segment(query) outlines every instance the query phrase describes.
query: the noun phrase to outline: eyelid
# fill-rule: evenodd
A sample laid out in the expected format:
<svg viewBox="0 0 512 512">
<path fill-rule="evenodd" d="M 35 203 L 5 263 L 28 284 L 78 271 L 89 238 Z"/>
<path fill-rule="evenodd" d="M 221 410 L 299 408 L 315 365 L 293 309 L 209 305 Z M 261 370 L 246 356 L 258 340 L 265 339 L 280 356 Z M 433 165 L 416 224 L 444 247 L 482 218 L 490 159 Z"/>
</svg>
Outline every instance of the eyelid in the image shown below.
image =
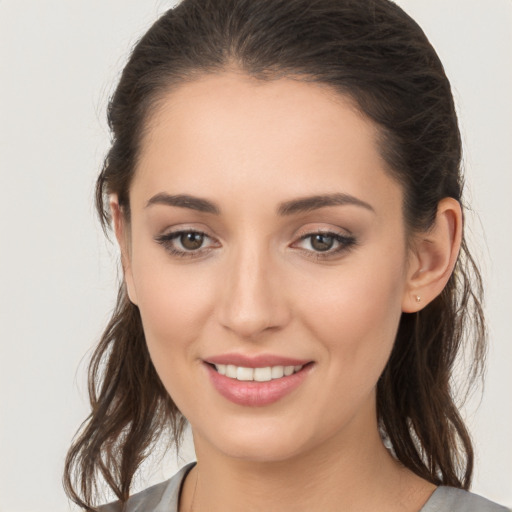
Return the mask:
<svg viewBox="0 0 512 512">
<path fill-rule="evenodd" d="M 157 235 L 154 238 L 156 242 L 163 246 L 165 250 L 173 256 L 183 258 L 195 258 L 203 256 L 210 252 L 213 249 L 219 247 L 221 245 L 216 238 L 209 234 L 204 230 L 197 228 L 181 226 L 179 228 L 175 228 Z M 202 235 L 205 239 L 209 239 L 212 243 L 205 247 L 201 247 L 194 250 L 179 249 L 173 246 L 174 241 L 184 234 L 188 234 L 191 233 Z"/>
<path fill-rule="evenodd" d="M 314 228 L 310 227 L 301 229 L 302 233 L 299 232 L 290 247 L 297 250 L 302 251 L 305 256 L 318 260 L 327 260 L 341 257 L 344 254 L 352 249 L 358 243 L 356 237 L 348 230 L 341 230 L 340 228 L 328 227 Z M 297 247 L 298 244 L 316 235 L 320 235 L 329 236 L 335 239 L 338 244 L 336 248 L 323 251 L 316 251 L 313 249 L 308 249 L 301 247 Z"/>
<path fill-rule="evenodd" d="M 317 223 L 319 224 L 313 223 L 303 226 L 297 230 L 294 237 L 300 238 L 298 237 L 306 236 L 319 233 L 322 234 L 330 234 L 342 236 L 347 237 L 354 236 L 353 232 L 349 229 L 329 224 Z"/>
</svg>

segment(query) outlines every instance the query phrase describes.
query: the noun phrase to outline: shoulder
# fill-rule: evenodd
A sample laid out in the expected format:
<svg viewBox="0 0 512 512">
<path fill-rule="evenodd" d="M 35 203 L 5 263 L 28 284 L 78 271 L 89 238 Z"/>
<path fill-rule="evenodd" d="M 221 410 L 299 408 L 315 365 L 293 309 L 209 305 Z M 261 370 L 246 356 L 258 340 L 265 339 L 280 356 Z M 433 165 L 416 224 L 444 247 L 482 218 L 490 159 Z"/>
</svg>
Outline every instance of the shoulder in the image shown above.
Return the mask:
<svg viewBox="0 0 512 512">
<path fill-rule="evenodd" d="M 178 502 L 181 485 L 185 477 L 196 463 L 190 463 L 184 467 L 170 479 L 155 485 L 131 496 L 123 509 L 122 504 L 118 501 L 98 507 L 98 512 L 177 512 Z"/>
<path fill-rule="evenodd" d="M 497 504 L 475 494 L 457 488 L 441 486 L 437 488 L 420 512 L 511 512 L 507 508 Z"/>
</svg>

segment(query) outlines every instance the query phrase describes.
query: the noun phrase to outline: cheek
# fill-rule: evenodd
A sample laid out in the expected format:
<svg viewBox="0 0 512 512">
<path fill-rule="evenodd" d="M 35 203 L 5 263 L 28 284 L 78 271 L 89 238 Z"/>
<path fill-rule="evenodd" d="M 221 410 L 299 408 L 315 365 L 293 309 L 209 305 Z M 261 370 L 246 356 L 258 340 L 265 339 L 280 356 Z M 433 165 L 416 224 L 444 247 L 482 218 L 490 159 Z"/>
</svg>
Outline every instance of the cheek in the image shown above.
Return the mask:
<svg viewBox="0 0 512 512">
<path fill-rule="evenodd" d="M 152 279 L 152 271 L 144 273 L 144 278 L 137 288 L 138 300 L 145 331 L 148 341 L 155 341 L 162 342 L 174 340 L 178 336 L 186 339 L 193 334 L 194 324 L 191 320 L 197 313 L 199 293 L 194 288 L 195 284 L 189 284 L 185 290 L 181 289 L 179 279 L 164 279 L 161 274 Z M 194 309 L 190 308 L 194 301 Z"/>
<path fill-rule="evenodd" d="M 350 374 L 353 381 L 358 381 L 371 373 L 376 381 L 385 366 L 394 342 L 401 314 L 401 302 L 403 286 L 403 274 L 401 266 L 389 265 L 382 263 L 350 268 L 347 272 L 341 271 L 333 278 L 325 280 L 322 286 L 312 283 L 308 287 L 308 294 L 302 294 L 303 300 L 301 317 L 315 337 L 322 341 L 330 359 L 332 370 Z"/>
<path fill-rule="evenodd" d="M 160 362 L 178 357 L 192 357 L 193 342 L 197 337 L 207 318 L 211 316 L 212 306 L 211 293 L 207 290 L 214 285 L 211 278 L 207 279 L 203 271 L 197 268 L 192 274 L 186 265 L 169 264 L 168 257 L 157 252 L 156 258 L 154 248 L 149 255 L 141 251 L 133 257 L 133 280 L 137 295 L 137 301 L 140 311 L 148 347 L 157 370 Z"/>
<path fill-rule="evenodd" d="M 314 405 L 325 429 L 334 434 L 340 426 L 364 410 L 367 422 L 375 415 L 375 388 L 389 358 L 394 342 L 401 314 L 401 283 L 400 274 L 374 272 L 368 268 L 359 275 L 354 271 L 316 289 L 316 293 L 303 294 L 302 319 L 311 337 L 322 345 L 320 358 L 323 387 L 330 392 L 316 394 Z"/>
<path fill-rule="evenodd" d="M 168 393 L 181 411 L 187 416 L 189 405 L 200 401 L 191 371 L 193 365 L 198 364 L 196 342 L 206 319 L 211 315 L 211 304 L 207 299 L 208 295 L 200 279 L 187 279 L 183 273 L 169 268 L 160 268 L 152 265 L 139 274 L 140 280 L 134 272 L 140 311 L 148 350 L 155 369 Z"/>
</svg>

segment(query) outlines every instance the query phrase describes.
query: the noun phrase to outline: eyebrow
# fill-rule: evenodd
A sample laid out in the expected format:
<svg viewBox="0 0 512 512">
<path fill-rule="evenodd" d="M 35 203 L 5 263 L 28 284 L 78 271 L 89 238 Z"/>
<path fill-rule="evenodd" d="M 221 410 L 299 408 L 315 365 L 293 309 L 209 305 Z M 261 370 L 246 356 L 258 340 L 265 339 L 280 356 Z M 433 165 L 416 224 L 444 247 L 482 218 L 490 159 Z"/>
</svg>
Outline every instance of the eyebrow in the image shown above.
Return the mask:
<svg viewBox="0 0 512 512">
<path fill-rule="evenodd" d="M 282 216 L 287 216 L 299 213 L 306 213 L 318 209 L 331 206 L 338 206 L 353 205 L 361 207 L 373 212 L 376 212 L 371 205 L 351 195 L 342 193 L 334 193 L 304 197 L 284 202 L 278 206 L 277 213 Z M 209 200 L 185 194 L 172 195 L 165 193 L 158 193 L 147 202 L 146 207 L 157 204 L 185 208 L 212 214 L 219 215 L 221 211 L 219 207 L 213 202 Z"/>
<path fill-rule="evenodd" d="M 304 213 L 318 209 L 331 206 L 337 206 L 352 205 L 361 207 L 373 212 L 375 212 L 374 208 L 369 204 L 351 195 L 342 193 L 333 193 L 335 194 L 317 195 L 291 200 L 281 204 L 278 209 L 278 214 L 284 216 L 300 213 Z"/>
<path fill-rule="evenodd" d="M 206 213 L 218 215 L 220 214 L 220 208 L 214 203 L 208 200 L 185 194 L 174 195 L 170 195 L 166 193 L 159 193 L 154 196 L 147 202 L 146 207 L 157 204 L 186 208 Z"/>
</svg>

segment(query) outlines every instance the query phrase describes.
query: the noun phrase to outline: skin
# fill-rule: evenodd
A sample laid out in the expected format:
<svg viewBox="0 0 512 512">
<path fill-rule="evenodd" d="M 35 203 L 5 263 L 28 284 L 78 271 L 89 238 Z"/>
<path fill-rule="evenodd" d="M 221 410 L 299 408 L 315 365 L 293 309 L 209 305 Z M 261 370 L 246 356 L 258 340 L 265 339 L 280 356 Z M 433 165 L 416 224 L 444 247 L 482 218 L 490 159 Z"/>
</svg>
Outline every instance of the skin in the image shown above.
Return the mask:
<svg viewBox="0 0 512 512">
<path fill-rule="evenodd" d="M 130 193 L 131 219 L 128 225 L 114 195 L 111 204 L 130 299 L 139 306 L 151 357 L 162 382 L 191 425 L 199 464 L 187 476 L 180 500 L 180 512 L 195 510 L 294 511 L 419 510 L 435 488 L 403 467 L 385 450 L 377 430 L 375 395 L 376 384 L 390 354 L 402 312 L 413 312 L 423 307 L 442 290 L 454 266 L 460 242 L 461 218 L 459 203 L 448 198 L 440 202 L 435 227 L 408 240 L 402 214 L 402 188 L 387 171 L 377 147 L 377 129 L 345 99 L 324 86 L 287 79 L 262 82 L 233 71 L 204 77 L 168 93 L 150 120 Z M 239 406 L 223 398 L 211 384 L 203 360 L 225 352 L 252 355 L 269 353 L 312 361 L 311 370 L 298 388 L 275 403 L 260 407 Z M 284 215 L 278 213 L 281 204 L 311 195 L 346 194 L 366 204 L 335 205 Z M 216 203 L 218 214 L 150 200 L 161 194 L 186 194 Z M 163 243 L 159 237 L 186 230 L 206 233 L 202 247 L 181 257 L 172 251 L 186 251 L 178 238 Z M 326 252 L 318 251 L 306 235 L 329 232 L 343 237 Z"/>
</svg>

